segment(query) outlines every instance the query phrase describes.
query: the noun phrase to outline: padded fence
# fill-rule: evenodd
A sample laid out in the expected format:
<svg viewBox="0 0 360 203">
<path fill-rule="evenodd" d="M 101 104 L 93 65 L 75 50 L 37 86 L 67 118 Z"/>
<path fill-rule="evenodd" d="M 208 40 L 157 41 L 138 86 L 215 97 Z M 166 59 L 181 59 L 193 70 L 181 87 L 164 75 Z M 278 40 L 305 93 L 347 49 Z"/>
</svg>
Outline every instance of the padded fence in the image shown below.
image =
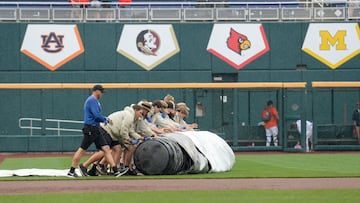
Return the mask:
<svg viewBox="0 0 360 203">
<path fill-rule="evenodd" d="M 161 98 L 168 93 L 174 95 L 177 102 L 184 101 L 191 107 L 191 113 L 188 122 L 198 122 L 200 129 L 216 133 L 237 151 L 304 151 L 304 149 L 293 149 L 297 142 L 305 143 L 305 135 L 301 134 L 295 129 L 291 129 L 291 124 L 300 119 L 303 121 L 308 120 L 314 123 L 313 142 L 315 150 L 358 150 L 360 145 L 353 133 L 351 115 L 355 102 L 359 96 L 359 83 L 319 83 L 313 82 L 311 87 L 307 87 L 305 81 L 296 83 L 108 83 L 102 84 L 109 90 L 102 100 L 105 115 L 145 98 L 151 101 Z M 80 132 L 56 131 L 57 124 L 52 124 L 44 121 L 54 119 L 67 119 L 81 121 L 83 99 L 87 97 L 93 84 L 55 83 L 8 84 L 2 83 L 0 87 L 2 93 L 22 94 L 22 97 L 6 97 L 10 107 L 2 112 L 8 116 L 9 124 L 1 127 L 0 144 L 0 151 L 5 152 L 56 151 L 73 151 L 77 148 L 82 136 Z M 264 127 L 258 124 L 261 120 L 261 112 L 269 98 L 273 100 L 280 113 L 279 128 L 279 147 L 265 147 L 265 132 Z M 27 114 L 44 120 L 31 123 L 38 128 L 30 133 L 30 129 L 19 129 L 17 120 Z M 81 123 L 70 124 L 64 123 L 59 127 L 81 129 Z M 18 109 L 14 111 L 15 106 L 9 104 L 19 104 Z M 25 98 L 29 105 L 19 101 Z M 21 125 L 30 125 L 27 121 Z M 120 95 L 129 95 L 125 98 Z"/>
<path fill-rule="evenodd" d="M 103 108 L 105 115 L 145 98 L 151 101 L 161 98 L 168 93 L 174 95 L 177 102 L 185 101 L 191 109 L 188 122 L 198 122 L 200 129 L 216 133 L 229 143 L 235 150 L 280 150 L 292 146 L 281 136 L 285 133 L 282 126 L 286 125 L 288 117 L 302 118 L 304 109 L 302 101 L 306 88 L 306 83 L 302 82 L 286 83 L 224 83 L 106 83 L 102 84 L 108 91 L 102 99 Z M 58 83 L 6 84 L 2 83 L 0 89 L 4 92 L 12 91 L 16 94 L 26 94 L 31 105 L 20 105 L 20 111 L 10 118 L 15 122 L 1 128 L 12 132 L 7 135 L 0 136 L 1 142 L 0 151 L 74 151 L 82 136 L 80 132 L 62 132 L 47 130 L 54 128 L 53 124 L 44 121 L 55 119 L 82 120 L 82 106 L 84 98 L 90 93 L 89 89 L 93 84 Z M 280 147 L 264 148 L 265 137 L 264 128 L 257 125 L 261 120 L 260 114 L 268 99 L 273 100 L 280 113 Z M 44 119 L 33 125 L 39 126 L 30 133 L 30 129 L 18 129 L 17 120 L 25 115 Z M 24 97 L 12 97 L 9 102 L 17 103 Z M 63 123 L 60 128 L 66 128 L 71 124 Z M 73 128 L 81 128 L 81 124 L 71 126 Z M 298 108 L 292 110 L 295 101 Z M 35 108 L 38 113 L 31 113 Z M 9 114 L 15 109 L 9 109 Z M 127 94 L 126 99 L 121 95 Z M 38 143 L 39 147 L 33 147 Z"/>
</svg>

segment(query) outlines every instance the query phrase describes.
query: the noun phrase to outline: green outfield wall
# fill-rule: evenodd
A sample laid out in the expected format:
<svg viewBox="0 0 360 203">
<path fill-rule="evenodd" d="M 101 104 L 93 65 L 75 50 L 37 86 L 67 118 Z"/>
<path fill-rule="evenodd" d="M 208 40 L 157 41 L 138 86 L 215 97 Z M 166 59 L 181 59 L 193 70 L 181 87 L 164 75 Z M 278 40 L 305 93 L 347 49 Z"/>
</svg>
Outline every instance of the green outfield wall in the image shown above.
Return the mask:
<svg viewBox="0 0 360 203">
<path fill-rule="evenodd" d="M 55 70 L 51 71 L 20 51 L 28 24 L 24 23 L 4 23 L 0 24 L 0 83 L 179 83 L 196 82 L 200 83 L 217 82 L 307 82 L 307 88 L 268 88 L 214 89 L 210 88 L 186 89 L 110 89 L 101 100 L 104 115 L 107 115 L 137 101 L 144 99 L 151 101 L 162 98 L 167 94 L 175 95 L 176 102 L 186 102 L 191 109 L 188 121 L 199 123 L 200 129 L 216 132 L 225 139 L 237 150 L 269 150 L 261 146 L 265 144 L 264 128 L 256 126 L 261 120 L 261 112 L 268 100 L 273 100 L 280 113 L 280 136 L 281 146 L 270 150 L 281 150 L 292 149 L 297 140 L 303 139 L 288 129 L 292 121 L 299 119 L 314 121 L 315 126 L 316 144 L 321 145 L 320 149 L 332 149 L 333 145 L 337 149 L 360 149 L 357 140 L 353 137 L 351 129 L 351 115 L 355 107 L 355 102 L 360 99 L 360 87 L 342 88 L 312 88 L 311 81 L 360 81 L 360 56 L 354 54 L 335 70 L 302 50 L 303 44 L 310 24 L 306 22 L 261 23 L 268 42 L 269 50 L 238 70 L 225 61 L 207 51 L 207 47 L 214 23 L 163 23 L 172 26 L 179 46 L 179 51 L 149 71 L 116 51 L 125 23 L 76 23 L 84 48 L 84 52 Z M 83 120 L 83 102 L 90 93 L 88 89 L 12 89 L 1 88 L 0 117 L 2 121 L 0 128 L 0 151 L 74 151 L 80 143 L 81 134 L 66 132 L 59 136 L 55 132 L 44 129 L 34 130 L 32 137 L 28 129 L 19 129 L 19 118 L 48 118 L 70 120 Z M 194 115 L 198 103 L 205 108 L 205 115 L 201 116 Z M 333 43 L 329 42 L 330 46 L 336 46 L 338 38 Z M 162 39 L 161 46 L 170 42 Z M 245 147 L 254 142 L 255 148 Z M 235 25 L 241 22 L 230 22 Z M 353 43 L 346 40 L 347 45 Z M 45 123 L 40 121 L 39 127 Z M 133 23 L 131 25 L 145 25 Z"/>
</svg>

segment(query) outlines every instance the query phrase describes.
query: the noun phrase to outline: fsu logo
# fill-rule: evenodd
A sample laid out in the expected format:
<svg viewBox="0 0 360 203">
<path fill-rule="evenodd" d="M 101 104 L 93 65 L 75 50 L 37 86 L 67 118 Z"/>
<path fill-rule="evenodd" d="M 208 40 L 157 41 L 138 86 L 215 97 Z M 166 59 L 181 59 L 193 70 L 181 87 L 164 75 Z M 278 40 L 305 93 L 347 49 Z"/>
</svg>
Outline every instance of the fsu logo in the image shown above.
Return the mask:
<svg viewBox="0 0 360 203">
<path fill-rule="evenodd" d="M 59 52 L 64 48 L 63 41 L 64 35 L 56 35 L 55 32 L 50 32 L 50 34 L 48 35 L 41 35 L 42 41 L 42 46 L 41 46 L 44 51 L 51 53 L 55 53 Z"/>
<path fill-rule="evenodd" d="M 160 44 L 160 39 L 157 33 L 151 30 L 142 30 L 138 35 L 136 39 L 136 43 L 137 47 L 138 50 L 146 55 L 151 55 L 155 56 L 157 55 L 156 52 L 158 51 Z"/>
<path fill-rule="evenodd" d="M 237 32 L 232 28 L 230 30 L 230 35 L 228 39 L 227 40 L 227 44 L 228 48 L 232 50 L 240 55 L 243 50 L 246 50 L 250 48 L 251 47 L 251 43 L 246 36 Z"/>
<path fill-rule="evenodd" d="M 171 24 L 125 24 L 123 27 L 122 33 L 120 37 L 117 49 L 117 52 L 124 56 L 144 69 L 149 71 L 159 65 L 179 52 L 180 50 L 176 37 L 175 33 Z"/>
</svg>

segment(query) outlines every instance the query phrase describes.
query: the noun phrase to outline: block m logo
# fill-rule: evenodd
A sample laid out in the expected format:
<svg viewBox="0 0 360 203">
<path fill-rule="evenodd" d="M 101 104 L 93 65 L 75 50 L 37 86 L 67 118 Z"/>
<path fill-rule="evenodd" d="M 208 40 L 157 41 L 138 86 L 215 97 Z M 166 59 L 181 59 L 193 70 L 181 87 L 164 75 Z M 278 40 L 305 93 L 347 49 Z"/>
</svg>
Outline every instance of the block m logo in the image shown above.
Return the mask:
<svg viewBox="0 0 360 203">
<path fill-rule="evenodd" d="M 336 69 L 354 57 L 360 54 L 360 28 L 358 23 L 310 23 L 303 44 L 302 49 L 303 51 L 332 69 Z"/>
<path fill-rule="evenodd" d="M 346 30 L 340 30 L 336 32 L 334 36 L 331 35 L 329 31 L 325 30 L 320 30 L 320 35 L 321 39 L 320 50 L 324 51 L 326 50 L 330 50 L 330 44 L 333 48 L 334 47 L 336 43 L 336 50 L 346 50 L 347 48 L 346 44 L 345 43 Z"/>
</svg>

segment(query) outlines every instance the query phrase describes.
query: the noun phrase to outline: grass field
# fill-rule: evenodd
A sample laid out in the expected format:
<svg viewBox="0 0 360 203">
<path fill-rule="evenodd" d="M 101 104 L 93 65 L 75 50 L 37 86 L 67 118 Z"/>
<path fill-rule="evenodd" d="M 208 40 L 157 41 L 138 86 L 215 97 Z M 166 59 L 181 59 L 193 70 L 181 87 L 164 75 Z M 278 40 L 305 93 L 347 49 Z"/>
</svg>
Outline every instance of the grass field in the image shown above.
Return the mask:
<svg viewBox="0 0 360 203">
<path fill-rule="evenodd" d="M 185 191 L 149 192 L 126 192 L 104 193 L 87 193 L 65 194 L 52 194 L 30 195 L 1 195 L 0 203 L 28 202 L 45 203 L 51 202 L 52 203 L 62 202 L 71 203 L 85 202 L 90 203 L 108 203 L 120 202 L 133 203 L 217 203 L 306 203 L 337 203 L 341 202 L 348 203 L 358 203 L 360 199 L 360 194 L 358 189 L 341 189 L 337 190 L 248 190 L 226 191 Z"/>
<path fill-rule="evenodd" d="M 309 203 L 336 203 L 340 202 L 349 203 L 356 203 L 360 202 L 360 189 L 352 189 L 290 190 L 275 190 L 271 189 L 265 190 L 261 189 L 245 190 L 207 191 L 157 191 L 135 192 L 84 193 L 64 194 L 43 194 L 21 195 L 0 195 L 0 203 L 12 202 L 35 202 L 39 203 L 56 202 L 65 202 L 69 203 L 74 202 L 98 202 L 155 203 L 182 203 L 186 202 L 193 203 L 215 203 L 230 202 L 237 203 L 241 202 L 252 203 L 300 203 L 304 202 Z M 145 179 L 149 178 L 154 179 L 162 179 L 166 178 L 181 179 L 212 178 L 268 178 L 281 177 L 285 178 L 308 177 L 360 177 L 360 153 L 337 153 L 335 154 L 275 154 L 263 155 L 245 154 L 236 156 L 236 163 L 232 171 L 223 173 L 169 176 L 121 177 L 123 179 Z M 58 158 L 20 158 L 6 159 L 0 165 L 0 169 L 41 168 L 46 168 L 63 169 L 68 168 L 72 158 L 66 157 Z M 54 180 L 63 179 L 71 181 L 69 178 L 37 177 L 27 177 L 25 178 L 15 177 L 0 179 L 0 185 L 2 180 Z M 113 179 L 113 177 L 93 177 L 87 179 Z"/>
<path fill-rule="evenodd" d="M 271 178 L 280 177 L 285 178 L 308 177 L 360 177 L 360 153 L 337 153 L 335 154 L 288 154 L 248 155 L 250 154 L 236 156 L 236 164 L 230 172 L 221 173 L 168 176 L 151 176 L 139 177 L 142 178 L 175 178 L 177 179 L 184 178 L 188 179 L 193 178 Z M 63 169 L 68 168 L 71 162 L 71 157 L 53 157 L 51 158 L 21 158 L 5 159 L 3 163 L 0 165 L 0 169 L 44 168 Z M 19 177 L 5 178 L 6 179 L 19 179 Z M 123 177 L 126 178 L 140 178 L 138 177 Z M 28 179 L 36 179 L 36 177 L 31 177 Z M 55 179 L 50 177 L 45 179 Z M 108 177 L 100 177 L 104 179 Z"/>
</svg>

